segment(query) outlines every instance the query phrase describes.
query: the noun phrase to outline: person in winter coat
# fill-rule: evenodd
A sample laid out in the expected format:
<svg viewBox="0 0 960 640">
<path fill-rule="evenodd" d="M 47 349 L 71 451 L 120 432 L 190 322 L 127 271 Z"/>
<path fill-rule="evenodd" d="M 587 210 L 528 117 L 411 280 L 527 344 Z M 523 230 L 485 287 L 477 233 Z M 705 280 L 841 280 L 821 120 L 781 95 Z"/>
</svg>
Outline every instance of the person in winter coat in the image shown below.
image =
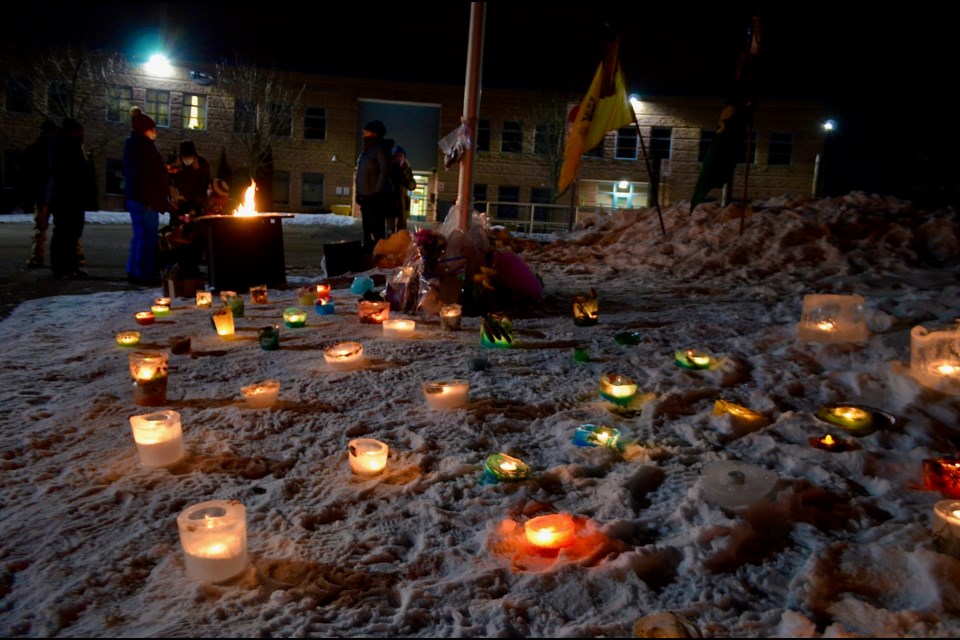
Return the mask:
<svg viewBox="0 0 960 640">
<path fill-rule="evenodd" d="M 33 209 L 33 225 L 31 255 L 27 262 L 27 268 L 42 268 L 45 263 L 47 235 L 50 215 L 48 197 L 48 185 L 51 173 L 53 143 L 59 130 L 58 126 L 50 119 L 45 119 L 41 127 L 41 135 L 23 151 L 21 162 L 21 173 L 19 182 L 25 207 Z"/>
<path fill-rule="evenodd" d="M 365 257 L 371 260 L 376 242 L 385 237 L 385 221 L 394 207 L 394 197 L 390 173 L 390 154 L 384 143 L 386 128 L 382 121 L 374 120 L 363 126 L 363 150 L 357 161 L 355 192 L 356 203 L 360 204 L 363 239 L 362 246 Z"/>
<path fill-rule="evenodd" d="M 392 150 L 391 173 L 391 179 L 396 199 L 395 210 L 396 216 L 387 218 L 386 222 L 388 235 L 392 235 L 395 231 L 407 229 L 407 220 L 410 214 L 411 200 L 409 192 L 417 189 L 417 183 L 414 177 L 412 168 L 408 162 L 405 149 L 399 145 L 395 145 Z"/>
<path fill-rule="evenodd" d="M 85 211 L 95 209 L 97 205 L 97 190 L 95 177 L 84 147 L 84 127 L 74 118 L 65 118 L 53 145 L 49 197 L 49 210 L 53 217 L 53 232 L 50 245 L 51 265 L 54 277 L 60 279 L 84 279 L 89 275 L 80 268 L 78 250 L 85 222 Z"/>
<path fill-rule="evenodd" d="M 176 209 L 171 223 L 176 227 L 182 220 L 183 216 L 188 215 L 194 217 L 202 216 L 206 208 L 211 180 L 211 171 L 209 163 L 204 157 L 199 155 L 193 142 L 189 140 L 185 140 L 180 143 L 177 159 L 167 167 L 171 183 L 175 190 L 176 198 L 174 202 Z"/>
<path fill-rule="evenodd" d="M 157 134 L 156 123 L 138 107 L 132 107 L 131 112 L 131 132 L 125 143 L 123 157 L 125 188 L 125 206 L 130 215 L 132 224 L 132 235 L 126 269 L 130 281 L 136 284 L 151 286 L 159 285 L 158 243 L 159 213 L 174 210 L 170 198 L 169 180 L 163 156 L 155 144 Z"/>
</svg>

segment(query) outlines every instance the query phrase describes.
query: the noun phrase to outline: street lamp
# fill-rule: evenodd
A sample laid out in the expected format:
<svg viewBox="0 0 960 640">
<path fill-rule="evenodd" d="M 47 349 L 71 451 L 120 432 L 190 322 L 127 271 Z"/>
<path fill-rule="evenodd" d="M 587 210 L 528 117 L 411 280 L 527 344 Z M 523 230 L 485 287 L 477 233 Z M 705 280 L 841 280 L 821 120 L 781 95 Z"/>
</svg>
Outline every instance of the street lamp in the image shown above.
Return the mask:
<svg viewBox="0 0 960 640">
<path fill-rule="evenodd" d="M 154 53 L 144 65 L 145 70 L 151 75 L 157 77 L 170 77 L 173 73 L 173 68 L 166 56 L 160 53 Z"/>
<path fill-rule="evenodd" d="M 826 153 L 828 140 L 837 128 L 836 120 L 828 119 L 821 124 L 825 135 L 823 148 L 821 152 L 817 154 L 815 161 L 813 185 L 813 197 L 820 197 L 824 195 L 825 189 L 824 169 L 823 164 Z"/>
</svg>

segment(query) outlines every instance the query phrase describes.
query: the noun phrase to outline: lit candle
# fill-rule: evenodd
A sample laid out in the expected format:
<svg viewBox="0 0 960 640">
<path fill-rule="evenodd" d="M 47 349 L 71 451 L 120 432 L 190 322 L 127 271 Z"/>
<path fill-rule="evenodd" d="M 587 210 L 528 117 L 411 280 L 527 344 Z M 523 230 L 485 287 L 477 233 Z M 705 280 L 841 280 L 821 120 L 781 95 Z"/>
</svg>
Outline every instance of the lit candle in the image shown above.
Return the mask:
<svg viewBox="0 0 960 640">
<path fill-rule="evenodd" d="M 938 551 L 960 559 L 960 500 L 942 500 L 935 503 L 934 508 L 933 537 L 935 545 Z"/>
<path fill-rule="evenodd" d="M 363 345 L 357 342 L 342 342 L 334 345 L 324 350 L 324 358 L 329 367 L 334 370 L 341 371 L 351 370 L 357 368 L 363 361 Z"/>
<path fill-rule="evenodd" d="M 414 320 L 406 319 L 396 319 L 390 318 L 383 321 L 382 325 L 384 337 L 391 338 L 409 338 L 413 336 L 416 324 Z"/>
<path fill-rule="evenodd" d="M 923 459 L 924 485 L 927 490 L 938 491 L 948 498 L 960 498 L 960 458 L 944 458 L 940 459 Z"/>
<path fill-rule="evenodd" d="M 268 302 L 268 286 L 264 284 L 262 285 L 255 285 L 250 287 L 249 292 L 252 304 L 264 304 Z"/>
<path fill-rule="evenodd" d="M 730 415 L 734 422 L 744 427 L 759 427 L 765 425 L 768 421 L 764 415 L 748 408 L 722 399 L 715 400 L 712 415 L 717 416 L 726 415 Z"/>
<path fill-rule="evenodd" d="M 953 326 L 936 330 L 929 330 L 922 326 L 913 327 L 910 334 L 911 342 L 910 374 L 928 388 L 953 395 L 960 394 L 960 319 Z"/>
<path fill-rule="evenodd" d="M 320 283 L 316 285 L 316 293 L 315 300 L 330 300 L 331 292 L 331 285 L 328 283 Z"/>
<path fill-rule="evenodd" d="M 819 419 L 854 433 L 867 433 L 871 430 L 873 423 L 872 413 L 864 408 L 852 405 L 830 405 L 819 408 L 814 415 Z"/>
<path fill-rule="evenodd" d="M 675 351 L 674 363 L 679 366 L 686 369 L 697 370 L 708 368 L 712 361 L 711 357 L 705 353 L 689 349 L 682 351 Z"/>
<path fill-rule="evenodd" d="M 160 305 L 154 305 L 151 307 L 151 311 L 155 317 L 163 317 L 169 315 L 170 311 L 168 306 Z"/>
<path fill-rule="evenodd" d="M 272 379 L 242 387 L 241 391 L 246 403 L 249 408 L 267 408 L 273 405 L 277 401 L 280 388 L 280 381 Z"/>
<path fill-rule="evenodd" d="M 504 453 L 495 453 L 486 458 L 484 468 L 484 475 L 488 481 L 495 481 L 503 482 L 516 481 L 526 479 L 529 475 L 529 467 L 519 459 Z"/>
<path fill-rule="evenodd" d="M 614 373 L 602 375 L 600 379 L 600 396 L 606 400 L 615 404 L 622 405 L 628 405 L 637 393 L 638 388 L 637 384 L 630 378 Z"/>
<path fill-rule="evenodd" d="M 258 338 L 260 346 L 262 350 L 277 350 L 280 346 L 280 330 L 278 325 L 269 325 L 258 329 Z"/>
<path fill-rule="evenodd" d="M 595 291 L 591 290 L 590 295 L 576 295 L 573 299 L 573 318 L 575 326 L 592 326 L 597 324 L 598 320 L 598 300 Z"/>
<path fill-rule="evenodd" d="M 454 378 L 453 380 L 424 382 L 422 386 L 425 399 L 428 406 L 433 409 L 452 409 L 460 407 L 466 404 L 469 390 L 469 381 Z"/>
<path fill-rule="evenodd" d="M 202 308 L 210 308 L 212 305 L 212 292 L 208 291 L 196 291 L 196 306 Z"/>
<path fill-rule="evenodd" d="M 193 580 L 211 582 L 222 582 L 237 576 L 246 568 L 248 563 L 245 507 L 238 501 L 213 500 L 194 505 L 181 512 L 177 518 L 180 540 L 185 556 L 186 575 Z"/>
<path fill-rule="evenodd" d="M 129 368 L 133 383 L 133 394 L 135 404 L 145 406 L 160 406 L 166 402 L 168 374 L 168 354 L 164 352 L 137 351 L 129 354 Z"/>
<path fill-rule="evenodd" d="M 301 328 L 306 325 L 307 315 L 306 311 L 295 307 L 289 307 L 284 310 L 283 315 L 285 325 L 289 328 Z"/>
<path fill-rule="evenodd" d="M 851 441 L 838 438 L 834 438 L 831 433 L 819 438 L 814 437 L 809 439 L 809 443 L 816 448 L 832 452 L 841 452 L 853 450 L 859 448 L 856 444 Z"/>
<path fill-rule="evenodd" d="M 211 313 L 212 323 L 218 335 L 224 339 L 231 339 L 235 332 L 234 318 L 232 310 L 228 307 L 223 307 Z"/>
<path fill-rule="evenodd" d="M 155 320 L 155 315 L 150 311 L 143 311 L 135 314 L 135 321 L 139 324 L 145 326 L 154 324 Z"/>
<path fill-rule="evenodd" d="M 314 307 L 317 315 L 330 315 L 335 313 L 335 303 L 330 299 L 322 299 L 318 298 L 315 302 Z"/>
<path fill-rule="evenodd" d="M 815 323 L 816 329 L 826 332 L 831 332 L 836 330 L 836 324 L 831 320 L 821 320 Z"/>
<path fill-rule="evenodd" d="M 358 304 L 358 310 L 359 322 L 367 324 L 381 324 L 389 318 L 390 308 L 389 302 L 381 301 L 360 300 Z"/>
<path fill-rule="evenodd" d="M 525 523 L 525 532 L 527 541 L 537 548 L 544 549 L 556 549 L 573 544 L 575 527 L 573 519 L 569 514 L 561 513 L 536 517 Z"/>
<path fill-rule="evenodd" d="M 583 424 L 576 428 L 573 442 L 578 446 L 588 446 L 593 447 L 600 446 L 612 448 L 616 448 L 621 434 L 620 430 L 615 428 L 603 425 L 587 424 Z"/>
<path fill-rule="evenodd" d="M 481 346 L 485 348 L 511 348 L 513 343 L 512 330 L 512 321 L 505 315 L 498 313 L 483 315 L 481 321 Z"/>
<path fill-rule="evenodd" d="M 179 413 L 172 410 L 164 411 L 129 417 L 134 439 L 142 464 L 148 467 L 163 467 L 177 462 L 183 458 L 185 453 L 183 445 L 181 422 Z"/>
<path fill-rule="evenodd" d="M 156 297 L 153 302 L 154 305 L 164 306 L 170 308 L 172 301 L 170 297 Z"/>
<path fill-rule="evenodd" d="M 352 440 L 348 443 L 349 461 L 351 470 L 354 474 L 362 476 L 372 476 L 381 473 L 386 466 L 388 455 L 388 447 L 385 443 L 372 439 L 362 438 Z"/>
<path fill-rule="evenodd" d="M 441 324 L 444 329 L 454 331 L 461 330 L 462 307 L 458 304 L 449 304 L 441 306 L 440 313 Z"/>
<path fill-rule="evenodd" d="M 116 334 L 116 341 L 118 345 L 126 347 L 131 347 L 139 345 L 141 338 L 141 333 L 137 331 L 123 331 Z"/>
<path fill-rule="evenodd" d="M 866 324 L 865 301 L 863 297 L 858 295 L 826 294 L 810 294 L 804 296 L 801 317 L 797 327 L 797 334 L 800 339 L 830 343 L 848 341 L 860 341 L 866 338 L 868 334 Z"/>
</svg>

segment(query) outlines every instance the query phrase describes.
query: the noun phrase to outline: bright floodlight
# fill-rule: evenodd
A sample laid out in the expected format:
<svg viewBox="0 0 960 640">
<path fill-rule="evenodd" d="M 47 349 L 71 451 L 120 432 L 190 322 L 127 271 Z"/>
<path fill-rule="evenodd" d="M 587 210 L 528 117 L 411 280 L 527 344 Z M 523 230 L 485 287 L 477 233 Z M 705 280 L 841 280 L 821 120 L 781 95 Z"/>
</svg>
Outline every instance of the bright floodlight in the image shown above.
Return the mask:
<svg viewBox="0 0 960 640">
<path fill-rule="evenodd" d="M 168 60 L 163 54 L 156 53 L 158 54 L 153 54 L 145 65 L 145 68 L 148 73 L 154 76 L 161 77 L 167 77 L 172 75 L 173 69 Z"/>
<path fill-rule="evenodd" d="M 835 130 L 837 126 L 835 120 L 829 119 L 823 123 L 823 127 L 824 131 L 830 132 Z"/>
<path fill-rule="evenodd" d="M 634 111 L 637 112 L 641 110 L 642 105 L 641 100 L 639 96 L 635 94 L 631 94 L 629 97 L 629 101 Z"/>
</svg>

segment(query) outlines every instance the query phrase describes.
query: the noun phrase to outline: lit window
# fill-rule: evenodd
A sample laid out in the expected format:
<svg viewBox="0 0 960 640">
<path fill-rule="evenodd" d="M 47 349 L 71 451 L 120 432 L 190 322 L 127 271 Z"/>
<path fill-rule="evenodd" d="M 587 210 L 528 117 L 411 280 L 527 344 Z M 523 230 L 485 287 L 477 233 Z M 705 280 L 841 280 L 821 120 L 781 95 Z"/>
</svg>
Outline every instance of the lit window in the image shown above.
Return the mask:
<svg viewBox="0 0 960 640">
<path fill-rule="evenodd" d="M 206 113 L 207 109 L 206 96 L 193 94 L 185 94 L 183 101 L 183 128 L 193 130 L 202 130 L 206 129 Z"/>
<path fill-rule="evenodd" d="M 128 86 L 112 86 L 107 88 L 106 103 L 106 121 L 118 123 L 123 122 L 129 122 L 130 113 L 129 111 L 132 105 L 132 87 Z"/>
</svg>

